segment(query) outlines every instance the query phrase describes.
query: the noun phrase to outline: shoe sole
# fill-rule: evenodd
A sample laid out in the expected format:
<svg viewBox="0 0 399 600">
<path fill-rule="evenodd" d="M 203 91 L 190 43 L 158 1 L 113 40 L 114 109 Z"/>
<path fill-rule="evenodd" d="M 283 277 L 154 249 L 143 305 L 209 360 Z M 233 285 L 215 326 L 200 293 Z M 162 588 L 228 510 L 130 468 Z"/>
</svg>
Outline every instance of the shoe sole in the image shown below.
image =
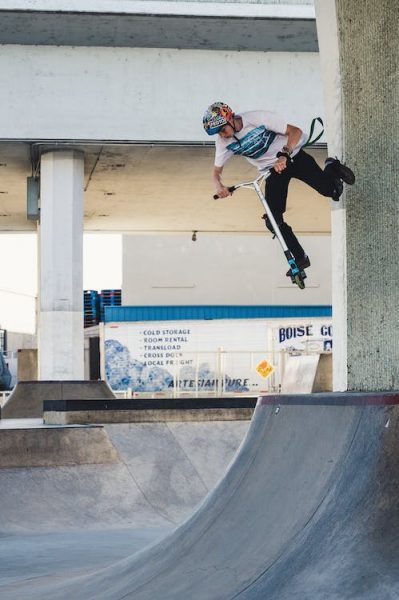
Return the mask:
<svg viewBox="0 0 399 600">
<path fill-rule="evenodd" d="M 355 182 L 355 176 L 352 170 L 344 164 L 341 163 L 338 159 L 334 159 L 329 156 L 326 161 L 326 166 L 330 166 L 330 167 L 336 176 L 347 184 L 352 186 Z"/>
<path fill-rule="evenodd" d="M 345 183 L 349 185 L 353 185 L 355 182 L 355 176 L 351 169 L 350 169 L 344 165 L 341 164 L 337 169 L 337 172 L 339 172 L 340 177 Z"/>
</svg>

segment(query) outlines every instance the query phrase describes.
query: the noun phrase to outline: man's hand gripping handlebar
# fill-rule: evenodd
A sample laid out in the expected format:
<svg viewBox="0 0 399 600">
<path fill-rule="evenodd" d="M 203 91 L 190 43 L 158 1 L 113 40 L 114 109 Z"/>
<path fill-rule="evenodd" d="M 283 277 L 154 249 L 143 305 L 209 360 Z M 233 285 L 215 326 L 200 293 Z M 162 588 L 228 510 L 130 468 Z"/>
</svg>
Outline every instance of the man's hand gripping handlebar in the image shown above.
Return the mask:
<svg viewBox="0 0 399 600">
<path fill-rule="evenodd" d="M 228 191 L 229 191 L 231 195 L 237 188 L 236 186 L 229 186 L 231 187 L 227 187 Z M 215 200 L 220 198 L 221 197 L 217 194 L 215 194 L 214 196 L 213 194 L 213 199 Z"/>
<path fill-rule="evenodd" d="M 258 192 L 257 187 L 259 190 L 259 186 L 270 174 L 272 170 L 268 169 L 260 174 L 254 181 L 250 181 L 241 183 L 231 186 L 226 186 L 226 188 L 231 195 L 235 191 L 240 188 L 245 188 L 254 189 Z M 214 194 L 213 197 L 214 200 L 221 198 L 218 194 Z"/>
</svg>

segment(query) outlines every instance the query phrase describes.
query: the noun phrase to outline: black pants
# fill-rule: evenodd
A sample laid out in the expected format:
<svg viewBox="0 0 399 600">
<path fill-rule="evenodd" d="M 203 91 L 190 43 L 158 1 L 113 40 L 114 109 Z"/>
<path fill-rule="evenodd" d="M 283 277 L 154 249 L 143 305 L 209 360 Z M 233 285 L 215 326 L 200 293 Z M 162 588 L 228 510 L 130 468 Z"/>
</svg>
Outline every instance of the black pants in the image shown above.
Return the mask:
<svg viewBox="0 0 399 600">
<path fill-rule="evenodd" d="M 280 229 L 286 243 L 296 260 L 302 259 L 305 253 L 303 249 L 289 225 L 284 222 L 283 215 L 286 209 L 286 204 L 289 184 L 292 177 L 304 182 L 324 196 L 328 197 L 332 197 L 335 189 L 334 180 L 334 176 L 328 168 L 323 171 L 312 157 L 301 149 L 294 158 L 292 163 L 288 163 L 286 168 L 282 173 L 278 174 L 272 169 L 271 173 L 266 182 L 266 186 L 265 195 L 274 217 Z M 271 224 L 267 218 L 265 218 L 266 227 L 273 232 Z"/>
</svg>

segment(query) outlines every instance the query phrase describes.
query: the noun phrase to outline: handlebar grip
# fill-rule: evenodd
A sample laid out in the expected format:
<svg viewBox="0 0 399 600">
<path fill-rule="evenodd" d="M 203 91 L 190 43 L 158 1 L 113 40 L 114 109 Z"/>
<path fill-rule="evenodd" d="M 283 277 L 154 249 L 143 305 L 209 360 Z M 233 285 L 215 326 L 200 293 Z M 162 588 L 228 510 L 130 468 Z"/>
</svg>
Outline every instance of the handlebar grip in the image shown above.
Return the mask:
<svg viewBox="0 0 399 600">
<path fill-rule="evenodd" d="M 235 186 L 231 186 L 227 188 L 230 193 L 233 193 L 235 191 L 236 187 Z M 220 198 L 220 196 L 216 194 L 214 196 L 213 194 L 213 199 L 215 200 Z"/>
</svg>

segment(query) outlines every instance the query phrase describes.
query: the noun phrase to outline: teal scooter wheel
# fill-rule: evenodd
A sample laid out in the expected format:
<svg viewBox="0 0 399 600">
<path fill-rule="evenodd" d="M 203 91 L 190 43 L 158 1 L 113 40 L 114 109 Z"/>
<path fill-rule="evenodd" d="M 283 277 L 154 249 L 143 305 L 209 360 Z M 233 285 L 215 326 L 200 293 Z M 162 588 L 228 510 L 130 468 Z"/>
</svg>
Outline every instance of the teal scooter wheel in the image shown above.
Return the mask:
<svg viewBox="0 0 399 600">
<path fill-rule="evenodd" d="M 299 273 L 292 277 L 293 283 L 294 283 L 301 289 L 305 289 L 305 283 L 302 278 L 301 273 Z"/>
</svg>

